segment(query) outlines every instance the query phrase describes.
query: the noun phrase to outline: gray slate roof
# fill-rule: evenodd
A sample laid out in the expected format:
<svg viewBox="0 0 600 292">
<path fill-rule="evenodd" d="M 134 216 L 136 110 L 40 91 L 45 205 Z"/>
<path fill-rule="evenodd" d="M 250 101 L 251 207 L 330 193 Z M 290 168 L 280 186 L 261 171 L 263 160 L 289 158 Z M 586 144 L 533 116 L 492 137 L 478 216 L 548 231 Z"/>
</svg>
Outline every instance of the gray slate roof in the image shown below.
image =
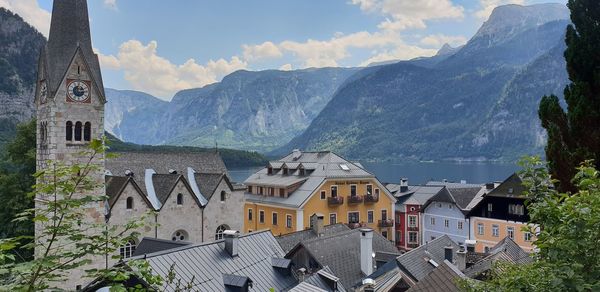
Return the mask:
<svg viewBox="0 0 600 292">
<path fill-rule="evenodd" d="M 278 242 L 286 253 L 293 249 L 298 243 L 317 238 L 318 236 L 312 229 L 304 230 L 283 235 L 276 237 Z M 346 224 L 338 223 L 339 224 L 328 225 L 323 227 L 323 235 L 328 236 L 351 230 Z"/>
<path fill-rule="evenodd" d="M 46 47 L 42 53 L 46 62 L 47 78 L 50 96 L 55 95 L 72 60 L 79 46 L 86 62 L 90 69 L 92 78 L 100 92 L 101 98 L 105 97 L 104 89 L 100 67 L 97 55 L 93 51 L 90 30 L 87 4 L 87 0 L 62 0 L 58 1 L 54 1 L 53 5 L 50 34 Z"/>
<path fill-rule="evenodd" d="M 395 196 L 398 200 L 396 204 L 424 205 L 427 201 L 444 189 L 444 186 L 409 186 L 409 190 L 406 192 L 396 192 Z"/>
<path fill-rule="evenodd" d="M 465 270 L 465 274 L 470 277 L 475 277 L 490 270 L 494 262 L 501 261 L 518 264 L 528 263 L 533 261 L 529 253 L 525 251 L 509 237 L 506 237 L 490 250 L 489 255 Z"/>
<path fill-rule="evenodd" d="M 407 271 L 416 281 L 420 281 L 435 269 L 435 266 L 429 262 L 430 259 L 434 261 L 439 265 L 445 260 L 445 246 L 452 246 L 454 256 L 460 247 L 450 238 L 447 234 L 414 249 L 404 254 L 397 258 L 400 267 Z"/>
<path fill-rule="evenodd" d="M 164 251 L 189 245 L 192 243 L 185 242 L 181 242 L 145 237 L 140 242 L 137 246 L 133 256 L 138 256 L 146 254 L 150 254 L 162 251 Z"/>
<path fill-rule="evenodd" d="M 215 152 L 202 152 L 198 153 L 182 152 L 171 152 L 167 153 L 157 152 L 117 152 L 115 157 L 107 159 L 106 164 L 106 169 L 116 176 L 125 176 L 125 173 L 128 169 L 134 173 L 133 177 L 141 189 L 146 191 L 144 178 L 146 169 L 153 169 L 159 174 L 168 174 L 170 170 L 175 170 L 179 174 L 187 176 L 187 168 L 190 167 L 198 173 L 216 173 L 220 174 L 227 173 L 226 167 L 219 153 Z"/>
<path fill-rule="evenodd" d="M 239 237 L 238 256 L 232 258 L 224 249 L 224 241 L 220 240 L 215 242 L 197 245 L 191 245 L 152 254 L 144 255 L 155 273 L 165 278 L 169 272 L 171 266 L 175 263 L 175 273 L 182 283 L 189 283 L 195 276 L 193 291 L 224 291 L 223 274 L 245 276 L 253 281 L 253 291 L 268 291 L 273 288 L 277 291 L 287 291 L 296 286 L 297 280 L 291 275 L 285 275 L 272 267 L 272 258 L 282 258 L 285 254 L 269 230 L 247 234 Z M 160 287 L 159 291 L 174 291 L 175 287 L 164 283 L 164 287 Z M 130 258 L 130 260 L 142 259 L 144 256 Z"/>
<path fill-rule="evenodd" d="M 328 290 L 326 290 L 311 284 L 307 282 L 303 282 L 301 283 L 289 291 L 292 292 L 328 292 Z"/>
<path fill-rule="evenodd" d="M 456 266 L 445 260 L 429 274 L 415 285 L 408 290 L 408 292 L 437 292 L 441 291 L 446 292 L 457 292 L 461 291 L 456 283 L 457 279 L 466 277 Z"/>
<path fill-rule="evenodd" d="M 157 197 L 162 207 L 164 205 L 170 195 L 176 184 L 183 177 L 179 174 L 154 174 L 152 181 L 154 185 L 154 189 Z"/>
<path fill-rule="evenodd" d="M 113 206 L 116 200 L 120 194 L 126 186 L 129 181 L 129 177 L 109 176 L 105 176 L 106 194 L 109 198 L 109 202 L 110 206 Z"/>
<path fill-rule="evenodd" d="M 526 190 L 522 183 L 521 178 L 517 174 L 513 174 L 499 185 L 486 196 L 507 197 L 524 197 L 525 195 L 524 193 Z M 512 193 L 509 192 L 510 189 L 512 189 Z"/>
<path fill-rule="evenodd" d="M 303 283 L 309 284 L 313 287 L 315 287 L 324 291 L 333 292 L 335 291 L 340 292 L 345 292 L 346 290 L 342 283 L 338 282 L 337 285 L 337 290 L 333 290 L 328 283 L 326 279 L 326 275 L 333 276 L 331 277 L 336 277 L 333 272 L 330 268 L 326 266 L 319 271 L 306 278 Z M 302 290 L 295 290 L 298 286 L 291 291 L 304 291 Z M 321 291 L 319 290 L 307 290 L 310 291 Z"/>
<path fill-rule="evenodd" d="M 300 243 L 314 258 L 322 267 L 328 266 L 333 272 L 333 274 L 340 278 L 341 283 L 346 287 L 352 287 L 365 276 L 361 271 L 360 262 L 360 229 L 355 229 L 337 233 L 329 236 L 320 237 L 310 240 L 304 241 Z M 389 241 L 377 232 L 373 232 L 373 252 L 383 252 L 400 254 L 396 247 Z M 288 255 L 293 252 L 292 250 Z"/>
<path fill-rule="evenodd" d="M 289 175 L 284 175 L 282 170 L 274 169 L 273 174 L 269 175 L 267 166 L 250 176 L 244 183 L 248 185 L 278 186 L 289 185 L 302 182 L 301 186 L 286 198 L 255 195 L 247 193 L 246 200 L 251 202 L 273 204 L 289 207 L 297 208 L 301 206 L 310 196 L 326 179 L 347 178 L 374 178 L 375 176 L 357 165 L 347 160 L 332 152 L 302 152 L 301 156 L 295 159 L 293 152 L 279 160 L 270 163 L 272 166 L 287 165 L 298 167 L 305 164 L 314 169 L 310 171 L 307 170 L 304 176 L 300 175 L 299 170 L 293 171 L 290 169 Z M 386 190 L 381 190 L 385 193 L 390 193 Z M 342 165 L 348 168 L 343 170 Z"/>
<path fill-rule="evenodd" d="M 457 205 L 460 209 L 465 214 L 469 211 L 481 201 L 486 192 L 485 186 L 481 185 L 457 184 L 452 184 L 451 187 L 444 187 L 436 194 L 429 199 L 423 206 L 426 207 L 433 202 L 442 202 L 453 203 Z"/>
</svg>

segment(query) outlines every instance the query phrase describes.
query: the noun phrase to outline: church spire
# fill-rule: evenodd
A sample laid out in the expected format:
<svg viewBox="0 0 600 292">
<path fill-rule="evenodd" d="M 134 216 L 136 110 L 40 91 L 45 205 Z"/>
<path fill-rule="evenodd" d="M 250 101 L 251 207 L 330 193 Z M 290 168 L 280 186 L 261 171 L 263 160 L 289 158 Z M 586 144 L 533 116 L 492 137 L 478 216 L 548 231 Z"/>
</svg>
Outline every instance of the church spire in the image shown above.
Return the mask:
<svg viewBox="0 0 600 292">
<path fill-rule="evenodd" d="M 50 34 L 45 52 L 48 65 L 48 85 L 51 95 L 55 94 L 78 48 L 80 49 L 90 69 L 91 76 L 99 91 L 101 96 L 105 97 L 101 73 L 97 55 L 93 52 L 91 38 L 87 2 L 87 0 L 54 0 L 53 7 Z"/>
</svg>

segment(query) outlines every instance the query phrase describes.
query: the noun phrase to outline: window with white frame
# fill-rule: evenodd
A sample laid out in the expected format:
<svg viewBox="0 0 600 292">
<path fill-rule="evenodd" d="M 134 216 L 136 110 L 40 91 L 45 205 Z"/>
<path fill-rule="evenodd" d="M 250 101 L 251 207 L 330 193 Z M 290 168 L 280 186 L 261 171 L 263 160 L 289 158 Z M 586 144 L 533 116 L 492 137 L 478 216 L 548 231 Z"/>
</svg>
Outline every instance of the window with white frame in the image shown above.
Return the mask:
<svg viewBox="0 0 600 292">
<path fill-rule="evenodd" d="M 487 208 L 488 212 L 492 212 L 493 210 L 493 205 L 492 203 L 488 203 L 487 206 Z"/>
<path fill-rule="evenodd" d="M 409 227 L 416 227 L 417 225 L 417 216 L 409 215 L 408 218 L 409 223 Z"/>
<path fill-rule="evenodd" d="M 369 210 L 367 213 L 367 218 L 368 216 L 367 221 L 369 223 L 373 223 L 374 221 L 374 212 L 373 210 Z"/>
<path fill-rule="evenodd" d="M 444 226 L 447 228 L 449 228 L 450 222 L 448 219 L 445 219 L 444 222 Z"/>
<path fill-rule="evenodd" d="M 413 244 L 418 243 L 418 233 L 416 232 L 409 232 L 409 235 L 408 242 Z"/>
<path fill-rule="evenodd" d="M 337 222 L 337 214 L 335 213 L 331 213 L 329 217 L 329 221 L 330 225 L 338 223 Z"/>
<path fill-rule="evenodd" d="M 460 230 L 464 229 L 463 228 L 463 222 L 462 221 L 458 221 L 457 224 L 457 228 Z"/>
<path fill-rule="evenodd" d="M 326 198 L 326 191 L 322 190 L 320 193 L 320 198 L 321 200 L 325 200 Z"/>
<path fill-rule="evenodd" d="M 492 225 L 492 236 L 497 237 L 499 237 L 499 226 L 497 225 Z"/>
<path fill-rule="evenodd" d="M 124 259 L 126 259 L 132 257 L 136 249 L 136 242 L 132 239 L 125 244 L 125 245 L 120 247 L 119 249 L 121 258 Z"/>
<path fill-rule="evenodd" d="M 436 222 L 435 217 L 431 217 L 430 220 L 430 225 L 435 225 Z"/>
<path fill-rule="evenodd" d="M 532 236 L 531 232 L 524 232 L 524 241 L 528 242 L 532 241 Z"/>
<path fill-rule="evenodd" d="M 252 221 L 253 219 L 253 213 L 252 209 L 248 209 L 248 221 Z"/>
<path fill-rule="evenodd" d="M 511 226 L 507 227 L 507 236 L 511 238 L 512 239 L 514 239 L 514 227 L 509 227 Z"/>
<path fill-rule="evenodd" d="M 230 229 L 229 226 L 225 225 L 221 225 L 216 229 L 215 236 L 215 240 L 219 240 L 223 239 L 223 235 L 225 231 Z"/>
<path fill-rule="evenodd" d="M 264 210 L 259 210 L 259 223 L 265 223 L 265 214 Z"/>
<path fill-rule="evenodd" d="M 278 214 L 277 212 L 273 212 L 272 215 L 272 225 L 278 225 Z"/>
<path fill-rule="evenodd" d="M 478 223 L 477 226 L 478 230 L 478 234 L 480 235 L 484 235 L 484 224 L 482 223 Z"/>
<path fill-rule="evenodd" d="M 286 215 L 286 227 L 288 228 L 292 228 L 293 222 L 292 215 Z"/>
<path fill-rule="evenodd" d="M 524 205 L 520 204 L 509 204 L 508 209 L 508 213 L 514 215 L 520 215 L 520 216 L 524 215 Z"/>
</svg>

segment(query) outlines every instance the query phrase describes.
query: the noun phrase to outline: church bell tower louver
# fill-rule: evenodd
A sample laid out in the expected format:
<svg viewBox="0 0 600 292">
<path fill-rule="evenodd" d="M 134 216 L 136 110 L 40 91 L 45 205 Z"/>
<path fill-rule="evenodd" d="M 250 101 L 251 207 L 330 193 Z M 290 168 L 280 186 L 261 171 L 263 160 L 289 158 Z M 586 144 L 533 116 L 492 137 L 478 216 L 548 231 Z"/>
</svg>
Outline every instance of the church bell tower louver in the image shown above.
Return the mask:
<svg viewBox="0 0 600 292">
<path fill-rule="evenodd" d="M 85 163 L 87 157 L 82 157 L 81 152 L 86 150 L 90 141 L 101 138 L 104 134 L 104 105 L 106 101 L 98 57 L 93 51 L 92 47 L 87 2 L 86 0 L 55 0 L 53 6 L 50 33 L 47 44 L 40 53 L 35 100 L 37 112 L 37 149 L 36 158 L 38 171 L 47 169 L 54 162 L 66 164 Z M 105 194 L 104 178 L 105 160 L 104 154 L 99 154 L 92 163 L 99 167 L 90 173 L 90 178 L 97 182 L 98 187 L 77 195 L 82 196 L 92 195 L 97 196 Z M 95 204 L 86 208 L 86 219 L 90 223 L 104 223 L 104 204 Z M 74 271 L 65 282 L 65 289 L 74 290 L 77 285 L 84 284 L 83 268 L 81 272 Z M 92 259 L 93 263 L 91 267 L 103 266 L 105 262 Z M 35 224 L 36 235 L 44 226 L 40 223 Z M 37 199 L 36 208 L 43 207 Z M 39 200 L 45 194 L 37 194 Z"/>
</svg>

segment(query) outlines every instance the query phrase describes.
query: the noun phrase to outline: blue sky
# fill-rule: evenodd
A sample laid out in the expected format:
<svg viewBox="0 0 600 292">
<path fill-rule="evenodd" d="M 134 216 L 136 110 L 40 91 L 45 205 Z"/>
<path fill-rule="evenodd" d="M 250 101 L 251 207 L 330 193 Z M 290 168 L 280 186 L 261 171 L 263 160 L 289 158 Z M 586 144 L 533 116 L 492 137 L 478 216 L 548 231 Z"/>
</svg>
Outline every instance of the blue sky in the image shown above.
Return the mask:
<svg viewBox="0 0 600 292">
<path fill-rule="evenodd" d="M 235 70 L 292 69 L 333 66 L 363 66 L 372 62 L 407 59 L 432 55 L 446 42 L 455 45 L 463 44 L 475 33 L 494 7 L 507 3 L 528 4 L 554 2 L 565 3 L 566 0 L 305 0 L 220 0 L 216 1 L 192 0 L 89 0 L 89 6 L 94 46 L 100 57 L 106 87 L 140 90 L 168 100 L 178 90 L 214 83 Z M 6 7 L 20 14 L 43 33 L 47 34 L 52 0 L 0 0 L 0 6 Z"/>
</svg>

